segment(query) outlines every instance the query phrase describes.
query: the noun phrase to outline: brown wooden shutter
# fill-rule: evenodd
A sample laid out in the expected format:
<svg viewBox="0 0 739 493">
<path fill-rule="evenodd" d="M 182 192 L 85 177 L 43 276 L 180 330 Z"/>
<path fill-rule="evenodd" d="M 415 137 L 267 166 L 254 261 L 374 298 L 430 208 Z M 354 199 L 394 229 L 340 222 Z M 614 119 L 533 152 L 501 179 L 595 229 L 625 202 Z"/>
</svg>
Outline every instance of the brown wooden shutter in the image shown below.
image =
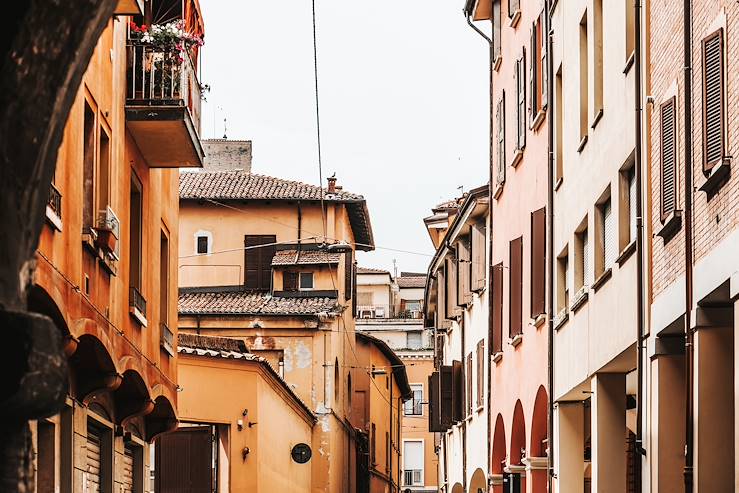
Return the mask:
<svg viewBox="0 0 739 493">
<path fill-rule="evenodd" d="M 276 250 L 274 243 L 276 243 L 276 235 L 246 235 L 244 243 L 245 247 L 245 270 L 244 279 L 245 287 L 252 289 L 267 290 L 271 288 L 271 263 Z"/>
<path fill-rule="evenodd" d="M 471 228 L 471 281 L 471 290 L 478 292 L 485 288 L 486 272 L 485 273 L 486 257 L 485 224 L 474 224 Z"/>
<path fill-rule="evenodd" d="M 437 272 L 437 327 L 442 328 L 444 322 L 447 318 L 446 311 L 447 304 L 446 299 L 447 294 L 446 291 L 446 282 L 444 268 L 442 267 Z"/>
<path fill-rule="evenodd" d="M 660 177 L 661 175 L 661 192 L 660 196 L 661 210 L 660 218 L 663 222 L 676 208 L 676 172 L 677 158 L 676 111 L 675 100 L 674 96 L 660 106 L 660 138 L 661 160 Z"/>
<path fill-rule="evenodd" d="M 455 415 L 454 394 L 454 375 L 453 366 L 445 365 L 440 367 L 439 371 L 440 379 L 440 400 L 441 398 L 440 415 L 441 425 L 444 430 L 448 429 L 453 425 Z"/>
<path fill-rule="evenodd" d="M 440 412 L 441 408 L 439 373 L 438 371 L 434 371 L 428 378 L 429 414 L 429 432 L 441 432 L 445 430 L 441 422 L 441 416 Z"/>
<path fill-rule="evenodd" d="M 452 363 L 452 374 L 453 378 L 452 395 L 453 406 L 452 413 L 452 422 L 457 423 L 463 421 L 465 416 L 465 387 L 463 363 L 455 359 Z"/>
<path fill-rule="evenodd" d="M 471 276 L 475 266 L 472 264 L 469 240 L 468 238 L 463 238 L 458 242 L 457 251 L 458 289 L 459 296 L 458 303 L 461 306 L 466 306 L 472 301 L 471 280 Z"/>
<path fill-rule="evenodd" d="M 466 402 L 466 416 L 470 416 L 472 413 L 472 404 L 473 398 L 472 394 L 473 392 L 472 388 L 473 384 L 473 374 L 472 353 L 467 354 L 466 371 L 466 390 L 465 394 Z"/>
<path fill-rule="evenodd" d="M 517 68 L 516 73 L 517 81 L 517 149 L 521 150 L 525 148 L 526 142 L 526 81 L 525 70 L 526 64 L 525 47 L 522 47 L 521 57 L 517 60 Z"/>
<path fill-rule="evenodd" d="M 298 272 L 283 272 L 283 290 L 291 292 L 298 291 Z"/>
<path fill-rule="evenodd" d="M 531 59 L 529 65 L 529 119 L 532 124 L 538 112 L 537 89 L 536 83 L 537 81 L 537 68 L 536 66 L 538 62 L 537 55 L 537 25 L 535 21 L 530 28 L 530 53 Z"/>
<path fill-rule="evenodd" d="M 181 493 L 199 493 L 212 491 L 213 484 L 212 471 L 213 455 L 212 434 L 209 426 L 201 427 L 185 427 L 173 432 L 164 434 L 157 438 L 155 450 L 156 491 L 164 493 L 174 492 Z"/>
<path fill-rule="evenodd" d="M 484 364 L 485 352 L 484 347 L 485 345 L 484 340 L 480 340 L 477 345 L 476 358 L 477 356 L 477 376 L 476 380 L 477 384 L 476 401 L 476 405 L 479 409 L 483 404 L 484 396 Z"/>
<path fill-rule="evenodd" d="M 509 336 L 513 337 L 522 333 L 522 258 L 523 254 L 522 249 L 522 238 L 520 237 L 510 242 L 509 291 L 509 308 L 510 312 L 509 317 Z"/>
<path fill-rule="evenodd" d="M 376 454 L 376 427 L 375 423 L 371 423 L 370 446 L 370 457 L 371 465 L 377 465 Z"/>
<path fill-rule="evenodd" d="M 457 304 L 457 264 L 452 257 L 445 260 L 446 270 L 445 268 L 446 276 L 446 318 L 451 319 L 455 318 L 461 313 Z"/>
<path fill-rule="evenodd" d="M 548 102 L 548 61 L 547 57 L 548 49 L 548 34 L 546 24 L 546 19 L 545 10 L 542 10 L 540 14 L 538 23 L 539 27 L 540 55 L 541 65 L 540 69 L 541 75 L 541 109 L 546 109 Z"/>
<path fill-rule="evenodd" d="M 494 354 L 502 351 L 502 338 L 503 316 L 503 264 L 499 263 L 493 267 L 492 280 L 492 302 L 493 306 L 492 323 L 492 350 Z"/>
<path fill-rule="evenodd" d="M 534 318 L 545 312 L 546 274 L 546 214 L 545 207 L 531 213 L 531 277 L 530 281 L 531 285 L 531 317 Z"/>
<path fill-rule="evenodd" d="M 724 74 L 723 35 L 723 29 L 719 29 L 702 41 L 703 65 L 703 170 L 707 172 L 723 159 L 725 152 L 725 142 L 724 138 L 725 130 Z"/>
<path fill-rule="evenodd" d="M 497 134 L 497 164 L 496 181 L 498 185 L 505 183 L 506 160 L 505 151 L 505 92 L 503 92 L 498 102 L 496 112 Z"/>
<path fill-rule="evenodd" d="M 492 10 L 493 20 L 493 35 L 494 57 L 495 59 L 501 55 L 501 35 L 502 31 L 501 6 L 501 0 L 493 0 L 493 6 Z"/>
<path fill-rule="evenodd" d="M 352 285 L 353 273 L 353 261 L 351 253 L 345 253 L 344 258 L 345 288 L 344 287 L 345 295 L 345 299 L 351 299 L 353 291 Z"/>
</svg>

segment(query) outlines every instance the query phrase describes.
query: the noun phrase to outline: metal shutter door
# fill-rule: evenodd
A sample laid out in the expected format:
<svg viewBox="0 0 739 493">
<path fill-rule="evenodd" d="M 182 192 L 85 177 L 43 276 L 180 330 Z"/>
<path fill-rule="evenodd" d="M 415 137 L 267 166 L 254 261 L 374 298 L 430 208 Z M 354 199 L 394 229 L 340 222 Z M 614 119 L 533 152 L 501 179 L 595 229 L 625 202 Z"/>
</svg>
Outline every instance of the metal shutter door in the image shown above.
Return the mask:
<svg viewBox="0 0 739 493">
<path fill-rule="evenodd" d="M 130 445 L 126 444 L 124 448 L 121 484 L 122 482 L 122 493 L 133 493 L 134 489 L 134 450 Z"/>
<path fill-rule="evenodd" d="M 604 204 L 603 211 L 604 256 L 604 269 L 608 269 L 615 261 L 618 255 L 617 248 L 616 234 L 615 221 L 612 212 L 611 201 L 609 200 Z"/>
<path fill-rule="evenodd" d="M 101 430 L 94 427 L 88 426 L 88 431 L 86 447 L 87 469 L 87 473 L 85 476 L 86 493 L 97 493 L 100 491 L 101 475 L 101 453 L 102 435 Z"/>
</svg>

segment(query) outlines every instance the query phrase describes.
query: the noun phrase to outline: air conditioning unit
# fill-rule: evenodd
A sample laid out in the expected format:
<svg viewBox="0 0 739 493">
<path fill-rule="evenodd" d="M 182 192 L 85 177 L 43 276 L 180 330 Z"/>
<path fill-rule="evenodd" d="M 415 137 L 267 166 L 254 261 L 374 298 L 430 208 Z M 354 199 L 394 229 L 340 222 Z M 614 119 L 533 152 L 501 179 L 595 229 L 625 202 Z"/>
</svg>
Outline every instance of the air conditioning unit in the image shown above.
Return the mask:
<svg viewBox="0 0 739 493">
<path fill-rule="evenodd" d="M 115 251 L 116 242 L 120 235 L 120 221 L 109 205 L 103 210 L 99 210 L 96 223 L 96 231 L 97 235 L 96 242 L 97 246 L 107 252 L 111 253 Z"/>
</svg>

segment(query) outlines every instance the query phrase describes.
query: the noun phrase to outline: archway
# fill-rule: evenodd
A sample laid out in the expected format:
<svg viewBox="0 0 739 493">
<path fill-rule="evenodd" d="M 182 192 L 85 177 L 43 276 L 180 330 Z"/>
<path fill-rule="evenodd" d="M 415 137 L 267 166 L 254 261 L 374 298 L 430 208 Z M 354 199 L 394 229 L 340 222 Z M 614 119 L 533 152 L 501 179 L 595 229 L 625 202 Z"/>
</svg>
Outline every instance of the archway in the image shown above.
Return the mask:
<svg viewBox="0 0 739 493">
<path fill-rule="evenodd" d="M 145 432 L 146 440 L 150 442 L 158 435 L 176 429 L 178 422 L 173 406 L 167 397 L 160 395 L 154 401 L 154 406 L 152 411 L 144 418 L 146 430 Z"/>
<path fill-rule="evenodd" d="M 507 453 L 504 421 L 502 415 L 498 414 L 495 424 L 493 435 L 493 439 L 491 459 L 491 480 L 494 493 L 503 493 L 503 476 Z"/>
<path fill-rule="evenodd" d="M 129 369 L 124 372 L 120 386 L 113 393 L 113 401 L 115 409 L 116 422 L 122 424 L 132 417 L 145 415 L 151 412 L 154 407 L 154 402 L 150 397 L 146 383 L 137 371 Z"/>
<path fill-rule="evenodd" d="M 122 381 L 121 377 L 118 373 L 114 362 L 103 343 L 93 335 L 85 334 L 79 338 L 76 350 L 69 359 L 71 392 L 77 399 L 85 403 L 96 394 L 106 390 L 112 391 L 118 388 Z M 112 413 L 112 409 L 108 409 Z"/>
<path fill-rule="evenodd" d="M 468 489 L 468 493 L 487 493 L 487 480 L 485 474 L 482 469 L 478 468 L 475 471 L 470 481 Z"/>
<path fill-rule="evenodd" d="M 456 483 L 452 488 L 451 493 L 464 493 L 464 491 L 463 487 L 460 483 Z"/>
<path fill-rule="evenodd" d="M 534 493 L 546 493 L 547 489 L 548 448 L 547 437 L 548 395 L 543 385 L 538 389 L 534 405 L 533 413 L 531 421 L 531 433 L 530 444 L 527 456 L 528 476 L 527 480 L 531 482 L 531 491 Z"/>
<path fill-rule="evenodd" d="M 505 476 L 504 481 L 508 482 L 519 483 L 521 488 L 517 491 L 526 491 L 525 478 L 525 467 L 522 460 L 528 455 L 526 449 L 526 432 L 525 419 L 522 405 L 520 399 L 515 404 L 511 429 L 510 450 L 508 460 L 507 474 Z M 513 490 L 517 490 L 514 486 Z"/>
</svg>

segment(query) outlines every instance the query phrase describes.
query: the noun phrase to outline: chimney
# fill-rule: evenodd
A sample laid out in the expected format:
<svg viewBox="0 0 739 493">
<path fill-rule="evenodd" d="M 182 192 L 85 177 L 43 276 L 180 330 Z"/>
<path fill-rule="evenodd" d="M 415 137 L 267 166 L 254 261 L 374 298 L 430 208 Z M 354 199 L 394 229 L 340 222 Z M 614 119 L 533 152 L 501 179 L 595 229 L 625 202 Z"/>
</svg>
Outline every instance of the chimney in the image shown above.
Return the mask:
<svg viewBox="0 0 739 493">
<path fill-rule="evenodd" d="M 330 194 L 336 193 L 336 185 L 337 179 L 334 174 L 333 176 L 327 178 L 328 184 L 327 194 L 328 193 L 332 193 Z"/>
</svg>

